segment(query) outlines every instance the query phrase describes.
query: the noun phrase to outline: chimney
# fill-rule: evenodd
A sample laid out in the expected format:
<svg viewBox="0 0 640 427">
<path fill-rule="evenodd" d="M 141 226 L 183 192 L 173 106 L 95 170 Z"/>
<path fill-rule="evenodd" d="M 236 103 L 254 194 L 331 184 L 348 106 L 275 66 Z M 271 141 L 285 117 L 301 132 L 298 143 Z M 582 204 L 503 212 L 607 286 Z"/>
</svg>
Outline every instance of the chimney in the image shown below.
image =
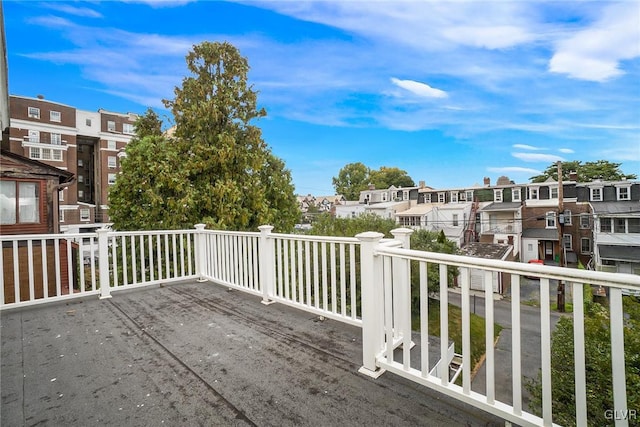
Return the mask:
<svg viewBox="0 0 640 427">
<path fill-rule="evenodd" d="M 419 188 L 425 188 L 425 181 L 419 181 Z"/>
<path fill-rule="evenodd" d="M 570 171 L 569 174 L 569 180 L 575 182 L 577 182 L 578 178 L 577 172 L 575 171 Z"/>
<path fill-rule="evenodd" d="M 38 94 L 37 97 L 37 99 L 41 99 L 40 100 L 44 99 L 44 95 Z"/>
<path fill-rule="evenodd" d="M 490 178 L 488 177 L 484 177 L 484 186 L 489 187 L 490 185 Z"/>
<path fill-rule="evenodd" d="M 375 185 L 371 183 L 368 184 L 368 189 L 371 190 L 375 190 Z"/>
</svg>

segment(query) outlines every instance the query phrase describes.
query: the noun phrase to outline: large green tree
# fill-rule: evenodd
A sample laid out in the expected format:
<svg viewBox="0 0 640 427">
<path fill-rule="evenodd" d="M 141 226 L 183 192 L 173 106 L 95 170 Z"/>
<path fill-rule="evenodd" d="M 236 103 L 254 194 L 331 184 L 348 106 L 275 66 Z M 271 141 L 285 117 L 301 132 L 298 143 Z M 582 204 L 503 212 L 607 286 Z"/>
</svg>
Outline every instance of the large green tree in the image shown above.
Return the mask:
<svg viewBox="0 0 640 427">
<path fill-rule="evenodd" d="M 332 180 L 336 194 L 341 194 L 348 200 L 358 200 L 361 191 L 366 190 L 369 184 L 373 185 L 378 189 L 386 189 L 392 186 L 401 187 L 410 187 L 415 185 L 413 180 L 406 171 L 395 167 L 382 166 L 377 170 L 373 170 L 360 162 L 346 164 Z"/>
<path fill-rule="evenodd" d="M 599 161 L 582 163 L 581 161 L 572 161 L 562 162 L 562 169 L 563 181 L 570 181 L 570 173 L 574 171 L 577 175 L 577 182 L 589 182 L 596 179 L 600 179 L 606 181 L 616 181 L 624 179 L 636 179 L 638 175 L 632 174 L 626 174 L 620 169 L 621 163 L 615 163 L 604 160 L 597 160 Z M 534 176 L 530 178 L 532 183 L 543 182 L 550 178 L 556 181 L 558 180 L 558 171 L 557 162 L 548 166 L 542 174 Z"/>
<path fill-rule="evenodd" d="M 290 173 L 283 162 L 274 155 L 263 140 L 260 129 L 251 123 L 267 114 L 257 107 L 257 92 L 247 83 L 248 61 L 230 43 L 204 42 L 193 47 L 186 57 L 187 67 L 190 73 L 175 90 L 175 99 L 163 101 L 171 111 L 175 122 L 175 130 L 172 139 L 155 135 L 154 116 L 148 111 L 141 129 L 146 135 L 127 149 L 128 161 L 123 162 L 121 174 L 110 196 L 112 218 L 117 229 L 182 227 L 201 222 L 218 229 L 254 230 L 261 224 L 273 224 L 278 231 L 291 231 L 299 215 Z M 146 206 L 155 212 L 141 212 L 130 204 L 140 204 L 141 198 L 125 198 L 137 194 L 147 194 Z M 150 164 L 133 162 L 138 157 Z"/>
</svg>

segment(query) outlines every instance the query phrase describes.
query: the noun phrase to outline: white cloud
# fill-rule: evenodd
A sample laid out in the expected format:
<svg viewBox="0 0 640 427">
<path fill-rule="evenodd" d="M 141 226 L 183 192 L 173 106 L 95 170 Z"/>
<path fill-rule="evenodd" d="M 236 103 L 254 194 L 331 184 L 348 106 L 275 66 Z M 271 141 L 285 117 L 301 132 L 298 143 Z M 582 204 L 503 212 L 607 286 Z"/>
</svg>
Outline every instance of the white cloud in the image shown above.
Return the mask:
<svg viewBox="0 0 640 427">
<path fill-rule="evenodd" d="M 544 148 L 537 147 L 529 145 L 521 144 L 516 144 L 512 145 L 512 147 L 517 149 L 530 150 L 535 151 L 540 150 L 544 150 Z"/>
<path fill-rule="evenodd" d="M 550 72 L 566 74 L 570 77 L 583 80 L 603 82 L 625 73 L 620 67 L 620 62 L 640 56 L 640 28 L 639 23 L 640 7 L 638 2 L 620 2 L 606 7 L 600 19 L 595 22 L 589 27 L 571 34 L 570 36 L 557 42 L 555 53 L 549 62 L 549 68 Z"/>
<path fill-rule="evenodd" d="M 77 7 L 70 4 L 63 3 L 47 3 L 43 4 L 44 7 L 64 13 L 72 15 L 81 17 L 98 18 L 102 18 L 103 15 L 95 10 L 85 7 Z"/>
<path fill-rule="evenodd" d="M 492 49 L 502 49 L 528 42 L 535 39 L 535 35 L 530 33 L 525 28 L 508 25 L 482 26 L 457 26 L 444 29 L 443 33 L 448 39 L 462 44 L 481 48 Z"/>
<path fill-rule="evenodd" d="M 517 158 L 526 162 L 548 162 L 565 161 L 565 159 L 559 156 L 550 154 L 531 153 L 527 153 L 515 152 L 516 153 L 511 153 L 513 157 Z"/>
<path fill-rule="evenodd" d="M 530 168 L 518 167 L 487 167 L 487 171 L 495 173 L 518 173 L 537 174 L 542 173 L 538 170 Z"/>
<path fill-rule="evenodd" d="M 391 82 L 395 85 L 410 92 L 415 95 L 426 98 L 444 98 L 449 97 L 445 91 L 432 87 L 427 84 L 419 82 L 412 80 L 402 80 L 395 78 L 391 78 Z"/>
<path fill-rule="evenodd" d="M 572 149 L 568 148 L 560 148 L 558 151 L 562 153 L 571 154 L 576 152 Z"/>
</svg>

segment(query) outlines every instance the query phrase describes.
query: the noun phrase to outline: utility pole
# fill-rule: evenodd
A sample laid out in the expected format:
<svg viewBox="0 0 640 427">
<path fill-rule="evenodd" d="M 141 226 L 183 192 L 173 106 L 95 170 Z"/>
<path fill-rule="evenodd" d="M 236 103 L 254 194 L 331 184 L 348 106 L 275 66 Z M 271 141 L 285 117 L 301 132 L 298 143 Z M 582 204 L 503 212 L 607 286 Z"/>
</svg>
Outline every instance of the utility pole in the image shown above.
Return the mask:
<svg viewBox="0 0 640 427">
<path fill-rule="evenodd" d="M 565 220 L 564 215 L 563 198 L 562 169 L 562 161 L 557 161 L 558 187 L 558 213 L 557 224 L 559 239 L 559 265 L 564 268 L 564 251 L 563 228 Z M 559 279 L 558 283 L 557 294 L 557 308 L 559 312 L 565 312 L 565 287 L 563 281 Z"/>
</svg>

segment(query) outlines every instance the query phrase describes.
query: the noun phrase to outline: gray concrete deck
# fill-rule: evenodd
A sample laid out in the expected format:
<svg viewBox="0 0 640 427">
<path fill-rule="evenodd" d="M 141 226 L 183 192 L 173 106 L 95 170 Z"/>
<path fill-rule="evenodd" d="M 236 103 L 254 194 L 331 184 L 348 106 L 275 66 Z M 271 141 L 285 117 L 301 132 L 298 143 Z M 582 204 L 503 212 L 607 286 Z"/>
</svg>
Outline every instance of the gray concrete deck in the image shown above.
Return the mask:
<svg viewBox="0 0 640 427">
<path fill-rule="evenodd" d="M 278 304 L 264 306 L 257 297 L 210 284 L 185 283 L 118 294 L 107 300 L 92 299 L 1 313 L 1 426 L 37 425 L 204 426 L 252 425 L 263 426 L 472 426 L 505 425 L 502 421 L 486 413 L 389 373 L 375 380 L 356 372 L 361 364 L 361 329 L 331 320 L 320 321 L 315 315 Z"/>
</svg>

